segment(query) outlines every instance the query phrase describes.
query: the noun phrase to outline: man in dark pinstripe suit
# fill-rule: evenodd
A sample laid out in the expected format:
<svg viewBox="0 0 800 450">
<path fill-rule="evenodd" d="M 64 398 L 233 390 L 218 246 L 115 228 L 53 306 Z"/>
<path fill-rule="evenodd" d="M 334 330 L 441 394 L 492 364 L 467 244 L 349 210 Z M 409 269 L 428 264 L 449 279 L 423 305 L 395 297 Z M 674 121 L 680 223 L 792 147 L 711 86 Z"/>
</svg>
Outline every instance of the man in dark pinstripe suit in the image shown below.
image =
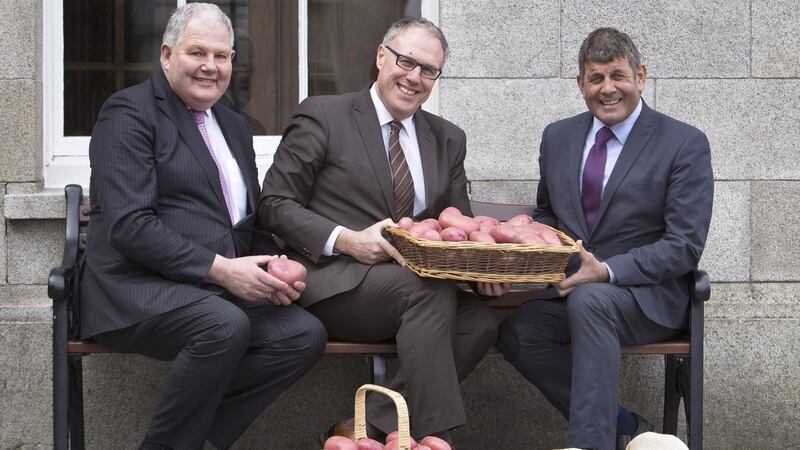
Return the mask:
<svg viewBox="0 0 800 450">
<path fill-rule="evenodd" d="M 294 303 L 305 287 L 301 281 L 291 286 L 270 276 L 263 268 L 274 256 L 253 253 L 255 212 L 259 189 L 251 134 L 244 118 L 216 103 L 229 85 L 234 36 L 229 18 L 215 5 L 192 3 L 178 9 L 168 23 L 161 49 L 161 70 L 145 82 L 114 94 L 103 106 L 90 143 L 91 177 L 91 221 L 82 273 L 81 338 L 91 337 L 117 351 L 137 353 L 172 363 L 161 398 L 141 448 L 201 448 L 207 439 L 217 448 L 228 448 L 266 406 L 320 358 L 327 338 L 322 323 Z"/>
</svg>

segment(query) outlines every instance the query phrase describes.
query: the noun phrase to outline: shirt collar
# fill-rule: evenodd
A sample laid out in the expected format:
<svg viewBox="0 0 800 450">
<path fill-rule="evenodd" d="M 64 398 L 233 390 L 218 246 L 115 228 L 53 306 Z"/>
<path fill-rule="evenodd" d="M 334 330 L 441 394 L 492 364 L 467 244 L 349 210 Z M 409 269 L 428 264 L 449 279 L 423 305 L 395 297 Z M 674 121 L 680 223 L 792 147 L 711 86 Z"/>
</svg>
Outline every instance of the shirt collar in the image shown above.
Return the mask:
<svg viewBox="0 0 800 450">
<path fill-rule="evenodd" d="M 610 127 L 616 139 L 623 145 L 625 144 L 630 133 L 642 110 L 642 99 L 640 98 L 637 106 L 631 114 L 623 121 L 611 127 Z M 597 132 L 606 125 L 596 117 L 594 117 L 593 124 L 590 136 L 594 137 Z"/>
<path fill-rule="evenodd" d="M 376 111 L 381 127 L 395 120 L 396 120 L 387 109 L 377 94 L 376 86 L 374 82 L 370 89 L 370 95 Z M 413 126 L 413 115 L 400 121 L 406 130 Z"/>
</svg>

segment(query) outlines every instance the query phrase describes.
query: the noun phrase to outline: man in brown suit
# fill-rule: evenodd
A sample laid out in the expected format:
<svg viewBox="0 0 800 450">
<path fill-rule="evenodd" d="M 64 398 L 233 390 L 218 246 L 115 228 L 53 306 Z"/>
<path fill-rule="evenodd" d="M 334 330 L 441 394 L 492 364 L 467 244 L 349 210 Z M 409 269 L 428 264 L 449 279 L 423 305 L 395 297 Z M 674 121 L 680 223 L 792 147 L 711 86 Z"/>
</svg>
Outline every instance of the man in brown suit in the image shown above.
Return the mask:
<svg viewBox="0 0 800 450">
<path fill-rule="evenodd" d="M 403 393 L 409 404 L 412 434 L 418 437 L 437 433 L 449 439 L 449 430 L 466 422 L 459 384 L 475 367 L 495 341 L 497 324 L 491 311 L 478 297 L 461 294 L 452 281 L 421 278 L 404 267 L 403 259 L 381 233 L 406 214 L 418 220 L 437 216 L 446 206 L 454 206 L 466 214 L 471 214 L 463 164 L 466 152 L 466 133 L 451 123 L 420 109 L 438 78 L 447 53 L 447 43 L 441 31 L 427 20 L 410 18 L 392 24 L 377 51 L 378 80 L 367 90 L 341 95 L 306 98 L 287 127 L 263 185 L 259 213 L 260 226 L 275 233 L 303 257 L 298 258 L 308 269 L 307 288 L 298 302 L 323 321 L 331 338 L 368 342 L 397 339 L 399 369 L 388 386 Z M 367 416 L 373 433 L 390 432 L 396 428 L 394 408 L 389 399 L 369 398 Z M 402 147 L 403 168 L 413 179 L 405 199 L 397 194 L 389 157 L 395 142 Z M 498 295 L 508 288 L 500 284 L 478 284 L 481 294 Z"/>
</svg>

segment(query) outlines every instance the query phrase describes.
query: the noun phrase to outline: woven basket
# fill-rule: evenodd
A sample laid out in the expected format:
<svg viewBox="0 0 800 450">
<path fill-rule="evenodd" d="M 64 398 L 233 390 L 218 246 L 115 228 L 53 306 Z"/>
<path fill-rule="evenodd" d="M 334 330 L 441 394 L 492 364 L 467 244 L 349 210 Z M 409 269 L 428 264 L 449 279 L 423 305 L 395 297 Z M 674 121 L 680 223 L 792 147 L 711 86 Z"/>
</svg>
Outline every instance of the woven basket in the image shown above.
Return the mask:
<svg viewBox="0 0 800 450">
<path fill-rule="evenodd" d="M 393 400 L 397 411 L 398 450 L 410 450 L 410 441 L 411 443 L 408 411 L 406 403 L 404 399 L 399 393 L 381 386 L 370 384 L 363 384 L 357 391 L 355 397 L 354 436 L 355 440 L 362 439 L 367 437 L 366 428 L 366 411 L 365 404 L 366 392 L 371 391 L 378 392 L 388 396 Z"/>
<path fill-rule="evenodd" d="M 577 245 L 570 237 L 558 230 L 550 228 L 559 238 L 564 246 L 522 244 L 462 242 L 433 241 L 416 238 L 407 231 L 400 228 L 385 228 L 393 236 L 393 243 L 405 260 L 408 268 L 420 276 L 445 279 L 487 282 L 537 283 L 554 283 L 562 280 L 570 256 L 578 251 Z"/>
</svg>

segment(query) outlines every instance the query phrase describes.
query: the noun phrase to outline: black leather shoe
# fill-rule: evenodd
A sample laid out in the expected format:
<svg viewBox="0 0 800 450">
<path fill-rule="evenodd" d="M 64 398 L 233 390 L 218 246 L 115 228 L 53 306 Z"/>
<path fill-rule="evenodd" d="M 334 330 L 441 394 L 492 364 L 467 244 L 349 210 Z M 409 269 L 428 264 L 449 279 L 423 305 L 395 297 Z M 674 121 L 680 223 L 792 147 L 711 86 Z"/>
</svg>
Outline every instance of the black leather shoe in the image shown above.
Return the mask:
<svg viewBox="0 0 800 450">
<path fill-rule="evenodd" d="M 629 435 L 626 434 L 618 435 L 617 440 L 617 450 L 625 450 L 631 440 L 642 433 L 654 431 L 655 427 L 638 414 L 634 412 L 631 412 L 637 420 L 637 429 L 633 434 Z"/>
</svg>

